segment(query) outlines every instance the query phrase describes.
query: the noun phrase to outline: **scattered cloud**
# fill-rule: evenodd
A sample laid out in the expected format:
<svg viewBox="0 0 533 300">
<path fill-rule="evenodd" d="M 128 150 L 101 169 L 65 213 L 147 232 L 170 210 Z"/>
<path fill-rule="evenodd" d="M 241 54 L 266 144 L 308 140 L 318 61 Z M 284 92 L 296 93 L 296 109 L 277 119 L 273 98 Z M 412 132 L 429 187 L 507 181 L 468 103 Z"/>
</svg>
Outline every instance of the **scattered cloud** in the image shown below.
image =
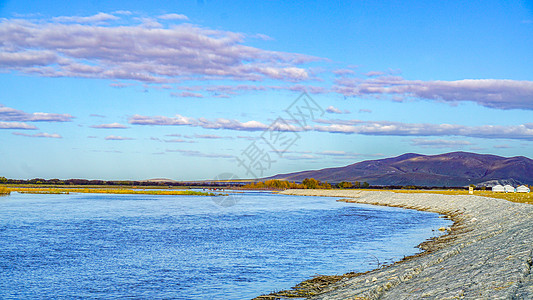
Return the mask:
<svg viewBox="0 0 533 300">
<path fill-rule="evenodd" d="M 222 154 L 204 153 L 199 151 L 193 150 L 186 150 L 174 149 L 176 150 L 167 149 L 166 152 L 170 152 L 179 153 L 186 156 L 198 157 L 215 158 L 236 158 L 232 155 L 224 154 Z"/>
<path fill-rule="evenodd" d="M 58 114 L 38 112 L 34 113 L 27 113 L 23 111 L 4 106 L 0 104 L 0 121 L 8 121 L 31 122 L 70 122 L 74 117 L 69 114 Z"/>
<path fill-rule="evenodd" d="M 130 11 L 126 10 L 119 10 L 112 12 L 112 14 L 117 15 L 130 15 L 134 14 Z"/>
<path fill-rule="evenodd" d="M 169 13 L 171 14 L 166 14 L 158 16 L 157 18 L 165 20 L 187 20 L 189 19 L 186 15 L 173 13 Z"/>
<path fill-rule="evenodd" d="M 393 100 L 400 101 L 404 98 L 415 98 L 440 101 L 452 103 L 464 101 L 474 102 L 482 106 L 499 109 L 518 109 L 533 110 L 533 81 L 502 80 L 496 79 L 469 79 L 453 81 L 432 81 L 406 80 L 397 76 L 385 76 L 363 80 L 358 78 L 340 78 L 336 80 L 336 84 L 333 89 L 336 92 L 346 96 L 363 96 L 380 97 L 386 95 L 392 96 Z"/>
<path fill-rule="evenodd" d="M 382 76 L 386 74 L 385 73 L 381 71 L 372 71 L 365 73 L 365 76 L 370 77 Z"/>
<path fill-rule="evenodd" d="M 230 137 L 225 137 L 217 135 L 203 134 L 194 134 L 194 138 L 207 139 L 219 139 L 232 138 Z"/>
<path fill-rule="evenodd" d="M 496 125 L 469 126 L 452 124 L 407 123 L 383 121 L 340 120 L 315 120 L 315 122 L 328 125 L 320 125 L 313 127 L 313 130 L 321 132 L 368 135 L 379 136 L 457 136 L 481 138 L 492 139 L 504 139 L 533 140 L 533 129 L 525 125 L 504 126 Z"/>
<path fill-rule="evenodd" d="M 258 33 L 258 34 L 251 35 L 252 38 L 255 38 L 260 39 L 266 41 L 271 41 L 275 39 L 265 34 Z"/>
<path fill-rule="evenodd" d="M 245 92 L 268 91 L 276 91 L 283 90 L 299 92 L 307 92 L 311 94 L 321 94 L 329 91 L 324 87 L 311 85 L 294 84 L 282 85 L 245 84 L 227 85 L 218 85 L 205 85 L 183 86 L 179 86 L 176 88 L 185 91 L 183 92 L 177 92 L 171 93 L 171 96 L 178 97 L 194 97 L 201 98 L 205 97 L 205 94 L 209 94 L 213 97 L 224 98 L 228 98 L 232 96 L 241 94 Z M 198 92 L 204 92 L 202 94 Z"/>
<path fill-rule="evenodd" d="M 330 113 L 339 114 L 348 114 L 351 112 L 347 110 L 341 110 L 333 106 L 329 106 L 326 108 L 326 112 Z"/>
<path fill-rule="evenodd" d="M 359 109 L 359 113 L 372 113 L 372 110 L 368 109 Z"/>
<path fill-rule="evenodd" d="M 104 129 L 124 129 L 129 128 L 128 126 L 117 123 L 112 123 L 110 124 L 103 124 L 90 126 L 91 128 Z"/>
<path fill-rule="evenodd" d="M 435 140 L 423 139 L 413 139 L 409 142 L 413 146 L 418 146 L 424 148 L 433 148 L 437 149 L 448 148 L 463 148 L 463 147 L 472 145 L 472 143 L 468 141 L 460 140 L 445 140 L 439 139 Z"/>
<path fill-rule="evenodd" d="M 355 71 L 350 69 L 337 69 L 332 71 L 334 75 L 341 76 L 354 75 L 355 73 Z"/>
<path fill-rule="evenodd" d="M 30 130 L 34 130 L 38 129 L 38 128 L 32 125 L 20 122 L 4 122 L 0 121 L 0 129 L 17 129 Z"/>
<path fill-rule="evenodd" d="M 109 86 L 116 88 L 125 88 L 127 87 L 135 85 L 131 83 L 115 82 L 114 83 L 110 83 Z"/>
<path fill-rule="evenodd" d="M 164 140 L 164 142 L 169 143 L 195 143 L 194 141 L 181 139 L 171 139 L 169 140 Z"/>
<path fill-rule="evenodd" d="M 242 139 L 246 140 L 253 141 L 258 139 L 258 137 L 250 136 L 237 136 L 238 139 Z"/>
<path fill-rule="evenodd" d="M 215 120 L 209 120 L 202 118 L 197 119 L 185 117 L 177 114 L 175 117 L 155 116 L 154 117 L 135 115 L 129 119 L 129 123 L 133 125 L 145 125 L 168 126 L 177 126 L 184 125 L 209 129 L 224 129 L 242 131 L 259 131 L 267 129 L 268 126 L 260 122 L 255 121 L 241 122 L 237 120 L 232 120 L 220 118 Z"/>
<path fill-rule="evenodd" d="M 204 98 L 204 95 L 203 95 L 199 93 L 186 92 L 183 92 L 179 93 L 171 93 L 171 96 L 177 97 L 194 98 Z"/>
<path fill-rule="evenodd" d="M 494 145 L 493 148 L 500 149 L 506 149 L 513 148 L 509 145 L 505 144 L 502 144 L 498 145 Z"/>
<path fill-rule="evenodd" d="M 301 154 L 299 155 L 283 155 L 284 160 L 285 159 L 292 160 L 314 160 L 319 158 L 320 157 L 310 154 Z"/>
<path fill-rule="evenodd" d="M 106 116 L 98 114 L 90 114 L 90 117 L 105 118 Z"/>
<path fill-rule="evenodd" d="M 13 135 L 23 136 L 27 137 L 40 138 L 62 138 L 62 136 L 58 134 L 40 133 L 33 134 L 29 134 L 18 132 L 13 132 Z"/>
<path fill-rule="evenodd" d="M 117 136 L 112 135 L 105 137 L 105 140 L 115 140 L 119 141 L 128 140 L 133 140 L 133 138 L 127 137 Z"/>
<path fill-rule="evenodd" d="M 533 140 L 533 124 L 503 126 L 499 125 L 491 125 L 471 126 L 452 124 L 408 123 L 385 121 L 339 120 L 315 119 L 316 125 L 307 125 L 306 127 L 277 123 L 269 125 L 254 120 L 245 122 L 220 118 L 213 120 L 208 120 L 204 118 L 193 118 L 177 115 L 175 117 L 135 115 L 129 118 L 129 124 L 136 125 L 167 126 L 183 126 L 200 127 L 206 129 L 220 129 L 242 131 L 263 131 L 275 126 L 275 131 L 294 132 L 309 131 L 335 133 L 368 135 L 375 136 L 416 136 L 420 137 L 435 136 L 459 136 L 492 139 L 504 139 Z"/>
<path fill-rule="evenodd" d="M 338 158 L 347 159 L 358 159 L 371 157 L 375 158 L 378 157 L 382 157 L 385 155 L 380 153 L 368 154 L 364 154 L 351 152 L 332 150 L 328 150 L 326 151 L 316 152 L 316 154 L 323 156 Z"/>
<path fill-rule="evenodd" d="M 71 23 L 96 23 L 110 21 L 119 19 L 119 17 L 109 14 L 100 12 L 94 15 L 86 17 L 74 16 L 64 16 L 56 17 L 52 18 L 52 21 L 58 22 Z"/>
<path fill-rule="evenodd" d="M 98 23 L 119 19 L 111 14 L 100 13 L 90 17 L 58 17 L 48 21 L 43 19 L 39 20 L 1 19 L 0 24 L 0 65 L 3 69 L 40 76 L 55 77 L 101 78 L 119 80 L 132 80 L 147 83 L 175 83 L 187 80 L 210 80 L 214 79 L 259 81 L 271 79 L 292 82 L 310 79 L 310 71 L 301 65 L 326 59 L 301 54 L 266 50 L 245 45 L 245 35 L 234 32 L 210 29 L 189 24 L 180 24 L 166 27 L 149 18 L 136 18 L 142 24 L 134 25 L 111 25 Z M 176 14 L 159 16 L 168 19 L 185 18 Z"/>
</svg>

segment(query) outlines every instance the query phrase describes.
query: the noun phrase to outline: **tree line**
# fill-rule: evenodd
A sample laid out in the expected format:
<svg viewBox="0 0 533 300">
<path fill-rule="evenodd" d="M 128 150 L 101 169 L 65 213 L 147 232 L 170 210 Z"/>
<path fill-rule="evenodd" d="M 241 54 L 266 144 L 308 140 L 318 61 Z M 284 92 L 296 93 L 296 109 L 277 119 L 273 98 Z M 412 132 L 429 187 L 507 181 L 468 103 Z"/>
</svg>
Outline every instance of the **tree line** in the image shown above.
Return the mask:
<svg viewBox="0 0 533 300">
<path fill-rule="evenodd" d="M 291 189 L 327 189 L 338 188 L 342 189 L 357 188 L 366 188 L 370 187 L 370 184 L 366 182 L 361 183 L 357 181 L 353 183 L 344 181 L 336 184 L 331 184 L 326 181 L 322 182 L 319 180 L 312 178 L 306 178 L 300 183 L 293 182 L 282 180 L 272 180 L 260 181 L 247 184 L 243 186 L 243 188 L 252 189 L 274 189 L 278 190 Z"/>
</svg>

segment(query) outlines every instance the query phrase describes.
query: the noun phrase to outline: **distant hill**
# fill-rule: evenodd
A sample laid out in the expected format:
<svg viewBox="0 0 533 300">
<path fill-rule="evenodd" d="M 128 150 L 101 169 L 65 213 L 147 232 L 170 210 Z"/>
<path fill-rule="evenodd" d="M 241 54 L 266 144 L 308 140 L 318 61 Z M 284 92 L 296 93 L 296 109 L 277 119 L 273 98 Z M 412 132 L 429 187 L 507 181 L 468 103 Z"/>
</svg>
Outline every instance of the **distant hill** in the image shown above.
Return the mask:
<svg viewBox="0 0 533 300">
<path fill-rule="evenodd" d="M 533 184 L 533 160 L 522 156 L 507 158 L 494 155 L 489 155 L 464 152 L 454 152 L 438 155 L 423 155 L 411 153 L 391 158 L 365 161 L 342 167 L 275 175 L 266 179 L 279 179 L 299 182 L 306 178 L 311 178 L 332 183 L 343 181 L 353 181 L 367 182 L 373 185 L 392 185 L 441 186 L 465 186 L 471 184 L 482 186 L 492 186 L 496 184 Z"/>
<path fill-rule="evenodd" d="M 154 179 L 143 180 L 142 182 L 159 183 L 178 183 L 178 181 L 166 178 L 152 178 Z"/>
</svg>

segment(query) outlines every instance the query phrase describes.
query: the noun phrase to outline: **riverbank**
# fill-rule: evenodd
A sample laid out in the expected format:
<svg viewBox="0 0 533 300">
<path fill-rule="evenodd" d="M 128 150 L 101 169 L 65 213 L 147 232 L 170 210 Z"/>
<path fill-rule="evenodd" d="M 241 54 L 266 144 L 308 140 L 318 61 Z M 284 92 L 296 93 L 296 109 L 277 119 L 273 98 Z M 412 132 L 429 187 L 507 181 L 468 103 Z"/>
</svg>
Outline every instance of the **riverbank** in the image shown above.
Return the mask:
<svg viewBox="0 0 533 300">
<path fill-rule="evenodd" d="M 362 274 L 353 274 L 323 288 L 313 299 L 419 299 L 423 298 L 454 299 L 533 299 L 533 205 L 516 203 L 498 199 L 475 196 L 424 194 L 403 194 L 399 193 L 350 190 L 285 190 L 281 194 L 292 195 L 325 196 L 344 198 L 348 202 L 399 207 L 439 213 L 450 217 L 454 222 L 449 234 L 421 244 L 420 247 L 426 251 L 395 264 Z M 276 296 L 262 299 L 276 299 Z"/>
</svg>

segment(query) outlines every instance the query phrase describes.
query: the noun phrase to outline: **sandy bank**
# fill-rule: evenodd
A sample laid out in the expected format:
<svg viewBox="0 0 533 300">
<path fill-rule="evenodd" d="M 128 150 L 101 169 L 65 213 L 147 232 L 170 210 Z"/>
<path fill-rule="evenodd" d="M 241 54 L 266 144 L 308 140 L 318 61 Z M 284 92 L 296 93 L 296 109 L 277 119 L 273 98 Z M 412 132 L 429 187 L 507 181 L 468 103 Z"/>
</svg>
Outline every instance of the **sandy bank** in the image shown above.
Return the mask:
<svg viewBox="0 0 533 300">
<path fill-rule="evenodd" d="M 423 254 L 390 266 L 372 271 L 357 277 L 343 280 L 329 287 L 322 293 L 312 299 L 533 299 L 533 276 L 532 272 L 533 254 L 533 205 L 508 202 L 504 200 L 474 196 L 456 196 L 429 194 L 403 194 L 388 192 L 374 192 L 350 190 L 286 190 L 282 194 L 325 196 L 347 198 L 351 202 L 400 207 L 441 213 L 450 216 L 455 223 L 450 234 L 440 238 L 433 242 L 424 244 L 428 250 Z"/>
</svg>

